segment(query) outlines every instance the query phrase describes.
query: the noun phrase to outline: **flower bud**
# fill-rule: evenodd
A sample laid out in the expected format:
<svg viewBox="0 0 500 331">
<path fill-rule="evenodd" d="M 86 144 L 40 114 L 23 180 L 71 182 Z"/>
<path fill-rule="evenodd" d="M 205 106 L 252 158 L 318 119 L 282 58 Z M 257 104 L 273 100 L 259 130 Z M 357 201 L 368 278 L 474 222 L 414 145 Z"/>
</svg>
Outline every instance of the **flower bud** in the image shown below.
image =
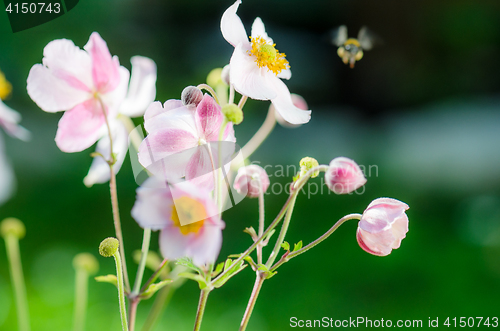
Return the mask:
<svg viewBox="0 0 500 331">
<path fill-rule="evenodd" d="M 239 168 L 233 186 L 239 194 L 245 194 L 247 197 L 254 198 L 258 197 L 261 193 L 265 193 L 269 186 L 270 182 L 267 174 L 263 168 L 257 165 L 249 165 L 244 167 Z"/>
<path fill-rule="evenodd" d="M 227 104 L 223 106 L 221 110 L 227 119 L 229 121 L 236 125 L 240 124 L 243 120 L 243 114 L 242 110 L 236 105 L 234 104 Z"/>
<path fill-rule="evenodd" d="M 182 91 L 181 98 L 182 104 L 187 107 L 195 107 L 200 103 L 203 98 L 203 92 L 198 88 L 194 86 L 188 86 Z"/>
<path fill-rule="evenodd" d="M 303 110 L 307 110 L 309 109 L 307 103 L 303 97 L 297 94 L 291 93 L 291 97 L 293 105 L 298 108 Z M 283 119 L 283 117 L 278 113 L 280 112 L 275 111 L 275 117 L 277 122 L 282 126 L 288 128 L 296 128 L 301 126 L 301 124 L 292 124 Z M 271 107 L 275 108 L 274 107 L 271 102 L 270 108 Z"/>
<path fill-rule="evenodd" d="M 104 257 L 110 257 L 114 255 L 118 250 L 119 245 L 119 241 L 115 238 L 112 237 L 108 237 L 102 241 L 99 247 L 99 254 L 103 256 Z"/>
<path fill-rule="evenodd" d="M 82 269 L 86 271 L 88 275 L 93 275 L 97 273 L 99 269 L 99 264 L 95 256 L 89 253 L 79 253 L 74 257 L 73 262 L 73 267 L 77 270 L 78 270 Z"/>
<path fill-rule="evenodd" d="M 224 82 L 222 78 L 223 69 L 221 68 L 216 68 L 212 70 L 211 70 L 207 77 L 207 84 L 213 88 L 215 88 L 220 84 L 224 84 Z"/>
<path fill-rule="evenodd" d="M 399 248 L 402 240 L 408 231 L 408 218 L 404 211 L 410 209 L 408 205 L 398 200 L 389 198 L 378 198 L 371 202 L 363 214 L 358 224 L 357 235 L 357 239 L 358 243 L 362 249 L 371 254 L 379 256 L 385 256 L 391 253 L 392 249 Z"/>
<path fill-rule="evenodd" d="M 344 157 L 337 157 L 330 162 L 329 167 L 325 174 L 325 180 L 326 184 L 331 190 L 337 194 L 346 194 L 355 190 L 364 185 L 367 181 L 359 166 L 351 159 Z"/>
<path fill-rule="evenodd" d="M 301 168 L 301 175 L 305 174 L 308 171 L 314 168 L 315 167 L 319 166 L 319 164 L 317 160 L 313 158 L 309 157 L 305 157 L 301 159 L 299 164 Z M 318 176 L 319 174 L 319 170 L 316 171 L 311 174 L 311 178 L 314 178 Z"/>
<path fill-rule="evenodd" d="M 8 236 L 8 235 L 12 235 L 19 239 L 21 239 L 25 237 L 26 231 L 25 224 L 24 226 L 23 222 L 16 218 L 5 218 L 0 224 L 0 233 L 4 238 Z"/>
</svg>

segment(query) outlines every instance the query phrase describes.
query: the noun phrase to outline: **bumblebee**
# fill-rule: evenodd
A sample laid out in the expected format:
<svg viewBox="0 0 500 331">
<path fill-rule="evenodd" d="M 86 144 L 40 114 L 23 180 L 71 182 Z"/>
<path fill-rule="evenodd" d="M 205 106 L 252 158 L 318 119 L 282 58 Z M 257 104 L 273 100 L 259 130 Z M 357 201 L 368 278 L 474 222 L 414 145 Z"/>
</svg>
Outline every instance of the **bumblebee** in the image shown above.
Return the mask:
<svg viewBox="0 0 500 331">
<path fill-rule="evenodd" d="M 354 68 L 355 62 L 361 60 L 364 54 L 363 51 L 369 50 L 373 48 L 373 45 L 376 38 L 364 25 L 360 30 L 357 38 L 348 38 L 347 27 L 343 25 L 333 30 L 331 36 L 331 43 L 338 47 L 337 53 L 344 63 L 350 65 L 350 68 Z"/>
</svg>

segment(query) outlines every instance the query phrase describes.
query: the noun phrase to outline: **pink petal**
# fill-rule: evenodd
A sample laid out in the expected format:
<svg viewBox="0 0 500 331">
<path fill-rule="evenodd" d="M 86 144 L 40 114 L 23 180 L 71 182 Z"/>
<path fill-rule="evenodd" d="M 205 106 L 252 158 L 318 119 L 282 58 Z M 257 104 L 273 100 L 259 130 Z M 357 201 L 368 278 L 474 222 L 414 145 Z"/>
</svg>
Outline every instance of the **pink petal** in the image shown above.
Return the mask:
<svg viewBox="0 0 500 331">
<path fill-rule="evenodd" d="M 55 77 L 62 79 L 68 83 L 73 88 L 89 92 L 92 90 L 93 84 L 91 73 L 91 60 L 89 54 L 75 45 L 71 40 L 63 39 L 51 41 L 45 48 L 43 52 L 44 56 L 43 61 L 43 65 L 47 67 L 51 70 Z"/>
<path fill-rule="evenodd" d="M 95 88 L 102 93 L 106 93 L 115 89 L 118 85 L 120 81 L 119 64 L 117 57 L 112 58 L 106 43 L 97 32 L 91 34 L 88 42 L 83 48 L 90 54 L 92 62 L 92 76 Z"/>
<path fill-rule="evenodd" d="M 196 151 L 191 158 L 188 163 L 186 167 L 186 180 L 191 182 L 198 186 L 204 187 L 208 190 L 213 190 L 214 186 L 214 179 L 213 168 L 217 169 L 216 164 L 214 149 L 212 147 L 212 152 L 214 159 L 214 165 L 212 165 L 212 161 L 210 155 L 208 151 L 209 145 L 205 144 L 196 148 Z"/>
<path fill-rule="evenodd" d="M 58 147 L 64 152 L 77 152 L 82 151 L 95 143 L 102 135 L 105 129 L 105 119 L 99 104 L 95 99 L 90 99 L 65 112 L 59 122 L 55 140 Z"/>
<path fill-rule="evenodd" d="M 131 58 L 132 68 L 132 73 L 128 90 L 127 96 L 120 108 L 120 113 L 130 117 L 137 117 L 143 115 L 147 107 L 154 101 L 156 94 L 156 86 L 157 70 L 155 62 L 148 58 L 140 56 L 135 56 Z"/>
<path fill-rule="evenodd" d="M 163 182 L 157 180 L 157 179 L 153 177 L 146 180 L 141 187 L 137 188 L 137 199 L 131 211 L 133 217 L 142 228 L 150 228 L 153 230 L 159 230 L 165 228 L 170 222 L 172 211 L 172 200 L 170 188 Z"/>
<path fill-rule="evenodd" d="M 113 140 L 113 152 L 116 156 L 116 163 L 113 165 L 113 169 L 116 175 L 118 173 L 122 165 L 128 150 L 128 132 L 124 125 L 119 120 L 112 120 L 110 124 Z M 108 163 L 101 157 L 94 157 L 91 166 L 87 175 L 84 179 L 84 183 L 88 188 L 97 183 L 104 183 L 110 181 L 110 172 Z M 98 142 L 95 150 L 102 155 L 108 160 L 111 156 L 110 151 L 110 145 L 109 134 L 105 134 Z"/>
<path fill-rule="evenodd" d="M 124 101 L 127 91 L 130 74 L 128 70 L 125 67 L 121 66 L 119 68 L 120 80 L 118 86 L 113 90 L 106 93 L 102 93 L 99 95 L 103 102 L 106 106 L 108 110 L 108 114 L 109 118 L 113 118 L 117 116 L 119 112 L 120 107 Z"/>
<path fill-rule="evenodd" d="M 170 110 L 176 109 L 179 108 L 185 108 L 182 104 L 181 100 L 171 99 L 165 102 L 163 106 L 162 106 L 161 102 L 157 101 L 154 102 L 149 105 L 145 112 L 144 117 L 145 121 L 146 121 L 162 113 L 164 113 Z"/>
<path fill-rule="evenodd" d="M 268 73 L 266 77 L 268 82 L 272 87 L 277 94 L 277 97 L 271 100 L 275 108 L 280 114 L 284 120 L 292 124 L 303 124 L 309 122 L 311 115 L 311 110 L 304 110 L 299 108 L 294 105 L 289 91 L 285 84 L 278 78 L 272 73 Z"/>
<path fill-rule="evenodd" d="M 204 137 L 206 141 L 211 141 L 218 140 L 219 134 L 221 127 L 223 119 L 223 115 L 220 109 L 222 109 L 215 101 L 212 97 L 206 94 L 198 105 L 196 109 L 195 116 L 196 123 L 201 137 Z"/>
<path fill-rule="evenodd" d="M 55 76 L 52 70 L 40 64 L 35 64 L 31 69 L 27 81 L 27 91 L 32 100 L 43 110 L 47 112 L 55 112 L 68 110 L 83 102 L 91 97 L 90 93 L 83 90 L 72 87 L 68 82 Z"/>
<path fill-rule="evenodd" d="M 255 56 L 250 56 L 243 48 L 240 43 L 234 51 L 230 61 L 230 80 L 236 91 L 243 95 L 250 97 L 251 99 L 264 100 L 268 100 L 276 98 L 278 96 L 277 92 L 270 82 L 264 78 L 263 74 L 267 72 L 267 67 L 259 68 L 255 61 Z"/>
<path fill-rule="evenodd" d="M 172 128 L 179 129 L 190 132 L 194 136 L 198 137 L 198 132 L 195 119 L 194 112 L 183 106 L 173 109 L 161 108 L 161 103 L 155 102 L 150 105 L 146 113 L 144 125 L 147 132 L 149 133 L 168 128 Z M 175 102 L 167 102 L 164 104 L 168 107 L 173 107 L 178 104 Z M 157 115 L 152 116 L 153 114 Z"/>
<path fill-rule="evenodd" d="M 258 16 L 254 21 L 252 25 L 251 34 L 252 38 L 261 37 L 269 44 L 272 45 L 274 44 L 273 39 L 269 37 L 265 30 L 265 27 L 263 22 Z"/>
<path fill-rule="evenodd" d="M 245 49 L 250 49 L 250 43 L 244 27 L 239 17 L 236 13 L 237 10 L 241 1 L 237 0 L 234 4 L 229 7 L 224 13 L 221 20 L 221 30 L 224 38 L 232 45 L 236 47 L 238 44 L 242 44 Z"/>
</svg>

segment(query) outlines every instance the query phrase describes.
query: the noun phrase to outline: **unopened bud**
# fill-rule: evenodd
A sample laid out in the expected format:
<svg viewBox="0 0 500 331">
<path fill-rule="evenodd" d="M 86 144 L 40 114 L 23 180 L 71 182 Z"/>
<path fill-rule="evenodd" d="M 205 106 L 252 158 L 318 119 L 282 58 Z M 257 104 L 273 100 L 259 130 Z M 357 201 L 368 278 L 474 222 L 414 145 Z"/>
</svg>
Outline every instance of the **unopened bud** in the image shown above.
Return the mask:
<svg viewBox="0 0 500 331">
<path fill-rule="evenodd" d="M 99 264 L 95 256 L 89 253 L 79 253 L 74 257 L 73 262 L 73 267 L 77 270 L 81 269 L 85 270 L 88 274 L 88 275 L 92 275 L 96 274 L 99 269 Z"/>
<path fill-rule="evenodd" d="M 26 232 L 26 229 L 23 223 L 23 222 L 16 218 L 5 218 L 0 224 L 0 233 L 4 238 L 8 236 L 8 235 L 12 235 L 19 239 L 21 239 L 25 236 Z"/>
<path fill-rule="evenodd" d="M 337 194 L 347 194 L 352 192 L 365 184 L 367 181 L 362 171 L 355 161 L 352 160 L 345 157 L 337 157 L 330 162 L 328 170 L 325 173 L 325 180 L 326 184 L 330 189 Z"/>
<path fill-rule="evenodd" d="M 99 247 L 99 254 L 105 257 L 110 257 L 114 255 L 118 250 L 119 245 L 119 241 L 115 238 L 111 237 L 108 237 L 102 241 Z"/>
<path fill-rule="evenodd" d="M 261 193 L 265 193 L 268 188 L 270 184 L 269 178 L 265 170 L 261 167 L 257 165 L 254 164 L 239 168 L 233 185 L 236 190 L 239 194 L 244 194 L 250 198 L 254 198 L 258 197 Z"/>
<path fill-rule="evenodd" d="M 222 78 L 222 74 L 223 70 L 222 68 L 216 68 L 212 70 L 211 70 L 207 77 L 207 84 L 213 88 L 216 88 L 218 84 L 223 84 L 224 82 Z"/>
<path fill-rule="evenodd" d="M 318 166 L 319 166 L 319 164 L 317 160 L 313 158 L 309 157 L 305 157 L 301 159 L 299 164 L 301 168 L 301 174 L 305 174 L 308 171 Z M 311 178 L 314 178 L 318 176 L 319 174 L 319 170 L 312 172 Z"/>
<path fill-rule="evenodd" d="M 203 92 L 198 88 L 194 86 L 188 86 L 182 91 L 181 98 L 182 104 L 187 107 L 195 107 L 200 103 L 203 98 Z"/>
<path fill-rule="evenodd" d="M 227 119 L 229 121 L 236 125 L 240 124 L 243 120 L 243 114 L 242 110 L 236 105 L 234 104 L 227 104 L 223 106 L 221 110 Z"/>
</svg>

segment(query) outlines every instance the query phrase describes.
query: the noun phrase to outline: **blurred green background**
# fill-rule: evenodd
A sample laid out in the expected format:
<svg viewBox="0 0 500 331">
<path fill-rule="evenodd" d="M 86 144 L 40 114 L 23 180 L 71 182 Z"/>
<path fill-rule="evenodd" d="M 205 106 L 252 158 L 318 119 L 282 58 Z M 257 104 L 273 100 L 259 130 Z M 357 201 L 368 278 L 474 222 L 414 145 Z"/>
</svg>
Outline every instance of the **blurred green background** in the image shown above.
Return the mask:
<svg viewBox="0 0 500 331">
<path fill-rule="evenodd" d="M 499 316 L 500 270 L 500 5 L 498 1 L 449 0 L 401 1 L 244 0 L 238 12 L 248 31 L 254 18 L 260 15 L 280 51 L 286 53 L 292 67 L 293 77 L 287 84 L 291 91 L 303 95 L 313 112 L 311 122 L 295 130 L 278 127 L 252 158 L 264 165 L 296 165 L 303 156 L 312 156 L 324 164 L 339 155 L 353 158 L 361 165 L 377 167 L 368 177 L 365 193 L 345 196 L 330 194 L 300 195 L 286 241 L 308 243 L 322 234 L 339 218 L 351 212 L 362 212 L 372 199 L 386 195 L 409 203 L 410 230 L 400 249 L 383 258 L 368 255 L 355 243 L 356 222 L 347 223 L 321 245 L 281 267 L 277 276 L 265 282 L 247 330 L 290 330 L 289 318 L 307 319 L 363 317 L 374 319 L 420 319 L 427 325 L 428 318 Z M 114 235 L 107 184 L 86 188 L 82 181 L 90 166 L 92 150 L 70 155 L 60 152 L 53 141 L 60 115 L 42 112 L 26 94 L 26 79 L 32 65 L 41 62 L 43 47 L 52 40 L 66 37 L 82 48 L 93 31 L 98 31 L 121 63 L 130 69 L 129 57 L 136 55 L 148 56 L 158 64 L 157 101 L 178 98 L 184 86 L 202 83 L 210 70 L 227 64 L 233 49 L 220 35 L 220 16 L 233 1 L 132 0 L 112 1 L 82 0 L 72 11 L 49 23 L 13 35 L 5 12 L 0 13 L 0 68 L 13 86 L 13 93 L 5 103 L 23 115 L 22 125 L 32 132 L 32 141 L 25 143 L 5 136 L 6 152 L 14 168 L 17 180 L 16 194 L 0 208 L 0 218 L 16 216 L 26 223 L 27 235 L 21 242 L 33 331 L 70 330 L 74 289 L 73 255 L 85 251 L 96 254 L 101 239 Z M 210 295 L 202 330 L 237 330 L 253 285 L 254 273 L 246 270 Z M 348 25 L 350 36 L 356 36 L 360 27 L 366 25 L 385 41 L 368 53 L 352 70 L 343 64 L 328 41 L 329 30 L 342 24 Z M 242 229 L 257 225 L 257 201 L 248 199 L 224 214 L 226 225 L 220 261 L 230 254 L 241 252 L 252 243 Z M 120 330 L 116 291 L 111 285 L 90 282 L 88 330 Z M 177 291 L 155 330 L 191 330 L 194 322 L 199 290 L 191 280 Z M 126 250 L 129 255 L 141 245 L 142 231 L 129 214 L 135 200 L 136 185 L 127 160 L 117 178 Z M 4 245 L 0 247 L 0 330 L 16 330 L 17 324 Z M 245 107 L 245 121 L 235 130 L 239 144 L 243 145 L 263 121 L 269 103 L 249 101 Z M 266 219 L 272 220 L 286 199 L 285 193 L 266 195 Z M 139 305 L 137 330 L 141 327 L 152 302 L 146 300 Z M 101 267 L 99 274 L 113 273 L 114 261 L 98 257 Z M 271 184 L 290 182 L 292 173 L 287 177 L 271 177 Z M 157 233 L 153 234 L 152 249 L 158 250 Z M 127 260 L 132 277 L 135 267 L 132 259 Z"/>
</svg>

